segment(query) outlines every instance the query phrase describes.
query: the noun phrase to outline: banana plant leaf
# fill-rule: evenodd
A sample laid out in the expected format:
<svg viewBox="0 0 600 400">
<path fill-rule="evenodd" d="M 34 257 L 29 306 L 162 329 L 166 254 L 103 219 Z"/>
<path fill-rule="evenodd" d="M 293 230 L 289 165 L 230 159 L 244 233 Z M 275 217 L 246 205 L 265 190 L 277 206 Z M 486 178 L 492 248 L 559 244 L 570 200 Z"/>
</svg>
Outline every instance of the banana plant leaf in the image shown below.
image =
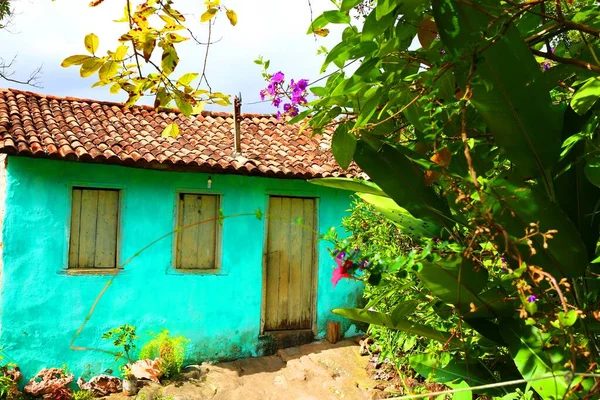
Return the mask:
<svg viewBox="0 0 600 400">
<path fill-rule="evenodd" d="M 443 343 L 447 343 L 457 347 L 461 345 L 461 341 L 447 332 L 439 331 L 428 326 L 412 322 L 404 318 L 393 320 L 391 316 L 383 313 L 356 308 L 340 308 L 331 310 L 333 313 L 347 318 L 353 320 L 375 325 L 383 326 L 388 328 L 402 331 L 416 335 L 426 337 Z"/>
<path fill-rule="evenodd" d="M 526 175 L 536 177 L 547 193 L 552 198 L 554 193 L 550 171 L 558 160 L 560 149 L 560 132 L 563 125 L 561 109 L 553 105 L 548 91 L 541 83 L 542 73 L 534 57 L 514 25 L 510 24 L 506 28 L 495 25 L 489 28 L 491 17 L 478 10 L 483 9 L 494 12 L 496 3 L 486 0 L 476 0 L 477 7 L 451 0 L 433 0 L 432 4 L 434 17 L 439 34 L 447 52 L 458 59 L 463 59 L 473 53 L 472 45 L 474 37 L 479 37 L 483 31 L 493 35 L 498 30 L 502 30 L 502 34 L 486 49 L 477 55 L 475 75 L 471 82 L 472 95 L 471 104 L 478 109 L 490 131 L 494 136 L 496 143 L 504 152 Z M 464 88 L 467 76 L 458 78 L 460 86 Z"/>
<path fill-rule="evenodd" d="M 570 357 L 563 348 L 549 347 L 549 335 L 532 326 L 528 326 L 520 321 L 512 320 L 501 320 L 500 325 L 500 330 L 517 367 L 525 379 L 537 379 L 530 384 L 542 399 L 564 399 L 569 391 L 570 385 L 567 381 L 565 375 L 566 371 L 562 366 Z M 547 376 L 547 379 L 538 379 Z"/>
<path fill-rule="evenodd" d="M 355 161 L 378 185 L 386 193 L 399 205 L 404 208 L 413 216 L 436 226 L 445 227 L 451 232 L 454 219 L 446 202 L 437 195 L 432 188 L 425 185 L 424 173 L 416 164 L 412 162 L 401 152 L 391 146 L 383 144 L 377 149 L 361 139 L 357 144 L 355 155 Z"/>
<path fill-rule="evenodd" d="M 430 291 L 444 302 L 454 305 L 458 312 L 465 318 L 493 318 L 510 315 L 515 312 L 511 302 L 500 288 L 493 288 L 483 291 L 488 279 L 487 269 L 481 267 L 476 268 L 470 259 L 456 257 L 452 259 L 435 262 L 422 262 L 422 269 L 416 274 Z"/>
<path fill-rule="evenodd" d="M 554 178 L 557 200 L 558 204 L 577 228 L 587 249 L 588 259 L 594 258 L 596 245 L 600 231 L 600 215 L 595 215 L 597 205 L 600 198 L 600 171 L 596 187 L 583 172 L 587 167 L 581 160 L 586 155 L 584 141 L 580 140 L 574 145 L 570 151 L 561 161 L 557 169 L 557 171 L 565 171 Z M 580 116 L 568 107 L 565 116 L 565 125 L 563 131 L 563 141 L 586 132 L 591 115 Z"/>
<path fill-rule="evenodd" d="M 529 256 L 530 249 L 525 246 L 521 246 L 521 254 L 528 264 L 539 266 L 559 280 L 563 277 L 573 278 L 581 276 L 585 271 L 588 264 L 587 249 L 576 227 L 562 210 L 544 194 L 508 175 L 503 175 L 490 183 L 488 201 L 494 218 L 512 237 L 521 238 L 525 235 L 525 229 L 529 227 L 531 223 L 539 223 L 539 229 L 543 232 L 550 230 L 557 230 L 553 239 L 549 239 L 545 248 L 543 236 L 537 235 L 531 237 L 532 245 L 536 251 L 535 255 Z"/>
<path fill-rule="evenodd" d="M 381 190 L 375 183 L 363 180 L 351 178 L 319 178 L 308 180 L 309 183 L 327 187 L 362 193 L 368 193 L 374 195 L 385 197 L 389 197 L 386 193 Z"/>
<path fill-rule="evenodd" d="M 487 370 L 477 363 L 469 363 L 453 358 L 447 363 L 441 362 L 437 356 L 432 354 L 421 354 L 409 357 L 409 365 L 422 376 L 426 379 L 430 377 L 436 382 L 445 384 L 454 383 L 465 382 L 471 387 L 489 384 L 498 381 Z M 506 392 L 501 389 L 489 391 L 474 391 L 475 393 L 494 394 L 501 394 Z"/>
<path fill-rule="evenodd" d="M 406 210 L 396 204 L 393 200 L 389 198 L 366 193 L 358 193 L 359 197 L 366 202 L 374 206 L 376 210 L 390 220 L 394 222 L 400 227 L 403 232 L 414 240 L 419 242 L 441 235 L 440 228 L 426 221 L 415 218 Z"/>
</svg>

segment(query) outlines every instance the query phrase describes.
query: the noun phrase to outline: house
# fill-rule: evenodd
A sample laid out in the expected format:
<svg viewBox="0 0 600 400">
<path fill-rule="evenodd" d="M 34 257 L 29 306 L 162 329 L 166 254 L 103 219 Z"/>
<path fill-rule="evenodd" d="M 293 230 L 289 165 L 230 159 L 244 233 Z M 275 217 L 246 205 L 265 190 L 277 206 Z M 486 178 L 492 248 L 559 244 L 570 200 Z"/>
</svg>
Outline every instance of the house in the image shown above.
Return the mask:
<svg viewBox="0 0 600 400">
<path fill-rule="evenodd" d="M 316 236 L 339 224 L 350 204 L 349 193 L 307 183 L 307 178 L 357 175 L 356 166 L 342 172 L 328 152 L 330 136 L 311 137 L 296 126 L 285 125 L 270 115 L 240 114 L 239 140 L 235 140 L 235 124 L 231 114 L 210 112 L 188 119 L 174 110 L 158 111 L 142 105 L 128 109 L 117 103 L 49 96 L 9 89 L 0 91 L 0 153 L 4 153 L 3 176 L 2 261 L 0 303 L 0 345 L 9 359 L 18 363 L 27 377 L 41 368 L 66 365 L 73 373 L 87 376 L 117 367 L 112 356 L 96 351 L 74 351 L 68 346 L 107 281 L 116 277 L 97 304 L 94 313 L 73 344 L 78 347 L 112 349 L 100 336 L 107 330 L 126 323 L 136 326 L 142 340 L 163 328 L 190 338 L 189 360 L 214 360 L 263 355 L 277 346 L 323 337 L 329 320 L 338 320 L 329 310 L 355 304 L 360 296 L 360 284 L 351 281 L 341 282 L 334 290 L 330 281 L 333 263 L 325 243 Z M 177 121 L 182 133 L 176 138 L 161 138 L 163 127 Z M 342 320 L 343 332 L 354 327 Z M 170 234 L 180 226 L 191 227 Z"/>
</svg>

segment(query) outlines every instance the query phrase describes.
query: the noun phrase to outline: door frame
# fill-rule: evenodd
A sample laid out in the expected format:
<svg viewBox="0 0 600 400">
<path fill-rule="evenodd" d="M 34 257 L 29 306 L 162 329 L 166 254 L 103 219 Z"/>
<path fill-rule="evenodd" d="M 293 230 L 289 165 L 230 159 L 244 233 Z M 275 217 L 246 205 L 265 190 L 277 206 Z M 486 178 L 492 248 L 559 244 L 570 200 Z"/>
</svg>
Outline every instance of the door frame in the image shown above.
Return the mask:
<svg viewBox="0 0 600 400">
<path fill-rule="evenodd" d="M 267 192 L 265 198 L 265 214 L 262 265 L 262 272 L 260 324 L 259 336 L 273 332 L 286 332 L 284 331 L 265 331 L 266 292 L 267 274 L 268 229 L 269 201 L 271 197 L 281 197 L 310 199 L 314 200 L 314 230 L 319 233 L 319 222 L 320 198 L 317 196 L 294 194 L 283 192 Z M 312 257 L 313 271 L 311 282 L 312 298 L 311 304 L 312 310 L 310 331 L 316 336 L 318 332 L 317 325 L 317 308 L 319 272 L 318 255 L 318 247 L 317 236 L 315 236 L 313 244 L 313 253 Z M 294 332 L 298 330 L 291 330 L 288 332 Z"/>
</svg>

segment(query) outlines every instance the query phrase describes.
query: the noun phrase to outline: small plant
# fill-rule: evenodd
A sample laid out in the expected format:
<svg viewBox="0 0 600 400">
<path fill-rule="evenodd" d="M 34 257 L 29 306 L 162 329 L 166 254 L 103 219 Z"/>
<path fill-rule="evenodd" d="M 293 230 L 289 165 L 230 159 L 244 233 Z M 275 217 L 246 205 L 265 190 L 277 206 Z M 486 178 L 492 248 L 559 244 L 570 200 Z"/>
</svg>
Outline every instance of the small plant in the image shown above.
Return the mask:
<svg viewBox="0 0 600 400">
<path fill-rule="evenodd" d="M 124 324 L 105 332 L 101 339 L 111 340 L 115 346 L 122 349 L 122 351 L 118 351 L 115 355 L 117 361 L 122 358 L 126 358 L 129 363 L 133 363 L 133 353 L 136 348 L 135 341 L 138 337 L 136 335 L 136 327 L 128 324 Z"/>
<path fill-rule="evenodd" d="M 74 392 L 72 396 L 72 400 L 90 400 L 95 399 L 95 396 L 93 392 L 88 390 L 79 390 L 81 391 Z"/>
<path fill-rule="evenodd" d="M 162 360 L 160 367 L 163 376 L 167 378 L 174 376 L 180 372 L 185 358 L 185 347 L 189 340 L 183 336 L 171 336 L 168 330 L 162 330 L 161 332 L 153 336 L 153 338 L 142 347 L 140 354 L 140 359 L 153 359 L 158 357 Z"/>
</svg>

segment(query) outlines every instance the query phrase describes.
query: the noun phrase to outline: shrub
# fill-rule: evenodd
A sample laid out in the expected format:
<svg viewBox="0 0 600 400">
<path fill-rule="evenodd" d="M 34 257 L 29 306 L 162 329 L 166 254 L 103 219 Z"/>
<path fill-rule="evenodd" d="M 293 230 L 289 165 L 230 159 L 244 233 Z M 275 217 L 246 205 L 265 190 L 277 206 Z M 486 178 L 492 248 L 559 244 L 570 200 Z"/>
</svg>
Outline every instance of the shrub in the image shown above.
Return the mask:
<svg viewBox="0 0 600 400">
<path fill-rule="evenodd" d="M 171 336 L 168 330 L 163 330 L 159 333 L 152 336 L 154 337 L 142 347 L 140 354 L 140 359 L 153 359 L 159 357 L 163 360 L 160 367 L 164 377 L 168 378 L 174 376 L 180 372 L 184 362 L 186 345 L 189 340 L 183 336 Z"/>
<path fill-rule="evenodd" d="M 85 390 L 79 390 L 81 391 L 74 392 L 72 396 L 72 400 L 90 400 L 95 398 L 95 394 L 91 391 Z"/>
</svg>

